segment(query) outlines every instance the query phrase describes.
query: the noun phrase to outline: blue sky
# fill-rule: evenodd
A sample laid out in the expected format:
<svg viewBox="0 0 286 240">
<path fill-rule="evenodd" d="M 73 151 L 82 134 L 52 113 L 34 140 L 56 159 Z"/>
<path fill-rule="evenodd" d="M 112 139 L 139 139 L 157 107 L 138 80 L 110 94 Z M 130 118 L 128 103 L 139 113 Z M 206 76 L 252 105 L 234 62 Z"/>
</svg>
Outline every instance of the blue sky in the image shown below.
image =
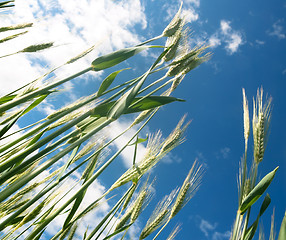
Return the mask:
<svg viewBox="0 0 286 240">
<path fill-rule="evenodd" d="M 259 87 L 263 86 L 265 94 L 273 96 L 273 108 L 269 142 L 267 146 L 264 159 L 260 167 L 260 178 L 276 167 L 280 167 L 268 191 L 273 201 L 263 217 L 264 228 L 267 239 L 272 211 L 275 207 L 276 231 L 278 232 L 286 207 L 286 149 L 286 113 L 285 109 L 286 101 L 285 91 L 286 87 L 286 2 L 278 0 L 274 2 L 264 1 L 222 1 L 184 0 L 183 11 L 192 33 L 191 44 L 210 44 L 210 50 L 213 54 L 211 59 L 187 75 L 181 85 L 172 95 L 187 100 L 183 103 L 173 103 L 161 109 L 157 115 L 148 126 L 146 132 L 153 132 L 160 128 L 165 136 L 169 133 L 184 114 L 188 112 L 188 119 L 192 120 L 186 135 L 187 141 L 175 149 L 156 169 L 152 174 L 157 176 L 156 185 L 156 194 L 150 207 L 177 186 L 181 185 L 194 160 L 198 159 L 205 167 L 206 171 L 200 188 L 196 195 L 163 233 L 160 239 L 165 239 L 177 222 L 183 223 L 177 239 L 208 240 L 227 240 L 235 217 L 237 206 L 237 183 L 238 163 L 244 152 L 242 96 L 242 88 L 245 88 L 250 105 L 250 113 L 252 113 L 252 99 Z M 36 21 L 34 29 L 21 41 L 1 46 L 3 55 L 15 47 L 20 49 L 32 42 L 55 41 L 56 47 L 52 50 L 40 53 L 35 57 L 20 55 L 7 59 L 6 66 L 1 71 L 1 87 L 0 94 L 4 94 L 43 73 L 45 66 L 57 66 L 91 45 L 95 43 L 100 43 L 95 52 L 72 68 L 65 68 L 57 72 L 57 76 L 64 76 L 80 69 L 91 61 L 96 56 L 117 49 L 133 45 L 150 37 L 159 35 L 179 8 L 180 1 L 143 0 L 139 1 L 109 1 L 105 0 L 95 1 L 62 1 L 29 0 L 16 2 L 15 14 L 13 18 L 3 15 L 1 21 L 5 25 L 22 21 Z M 65 104 L 95 91 L 108 71 L 86 76 L 82 79 L 65 85 L 66 90 L 61 98 Z M 122 67 L 133 67 L 133 69 L 122 73 L 122 79 L 139 73 L 147 69 L 154 58 L 149 51 L 136 57 L 133 63 L 123 63 Z M 42 108 L 38 109 L 38 116 L 50 113 L 59 107 L 58 95 L 48 100 Z M 122 128 L 133 119 L 125 118 L 114 125 L 114 132 Z M 130 152 L 125 153 L 121 165 L 130 167 Z M 144 220 L 150 213 L 146 210 L 134 231 L 143 226 Z M 108 186 L 108 177 L 103 176 L 98 186 Z M 17 62 L 17 72 L 10 69 Z M 119 141 L 113 146 L 114 150 L 120 146 Z M 250 140 L 249 156 L 253 146 Z M 115 172 L 118 166 L 112 166 L 111 170 Z"/>
</svg>

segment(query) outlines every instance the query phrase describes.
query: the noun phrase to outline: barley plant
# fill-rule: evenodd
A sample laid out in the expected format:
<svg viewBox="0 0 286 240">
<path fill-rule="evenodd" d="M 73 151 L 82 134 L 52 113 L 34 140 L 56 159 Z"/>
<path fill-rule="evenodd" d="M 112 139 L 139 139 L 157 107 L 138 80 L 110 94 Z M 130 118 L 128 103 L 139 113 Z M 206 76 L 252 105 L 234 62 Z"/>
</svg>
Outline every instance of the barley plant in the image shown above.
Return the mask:
<svg viewBox="0 0 286 240">
<path fill-rule="evenodd" d="M 260 218 L 268 207 L 271 201 L 269 194 L 265 194 L 264 199 L 262 203 L 258 215 L 252 224 L 250 218 L 251 209 L 257 201 L 265 192 L 273 180 L 278 167 L 277 167 L 266 175 L 259 181 L 258 176 L 258 169 L 263 160 L 268 138 L 270 121 L 271 119 L 272 101 L 271 97 L 266 98 L 265 103 L 263 97 L 263 89 L 261 88 L 257 90 L 257 95 L 253 102 L 252 130 L 253 140 L 253 152 L 252 161 L 250 167 L 248 161 L 248 142 L 250 135 L 251 127 L 249 113 L 249 107 L 244 88 L 242 91 L 243 95 L 243 114 L 244 130 L 245 152 L 241 160 L 238 178 L 238 208 L 235 222 L 232 229 L 231 240 L 250 240 L 254 237 L 258 227 Z M 282 240 L 286 239 L 285 231 L 286 229 L 286 212 L 281 225 L 280 232 L 278 236 L 278 240 Z M 269 240 L 275 239 L 274 226 L 274 215 L 273 213 L 271 224 L 270 235 Z M 260 229 L 259 236 L 259 240 L 265 239 L 262 231 Z"/>
<path fill-rule="evenodd" d="M 28 84 L 0 98 L 0 138 L 1 142 L 0 149 L 0 239 L 25 239 L 30 240 L 39 239 L 46 234 L 45 229 L 58 217 L 64 217 L 63 223 L 51 239 L 72 239 L 77 236 L 81 239 L 109 239 L 115 236 L 124 240 L 129 230 L 152 199 L 154 181 L 147 175 L 167 153 L 184 141 L 184 132 L 189 123 L 185 123 L 184 116 L 170 135 L 164 139 L 160 131 L 146 139 L 140 138 L 140 132 L 158 111 L 161 106 L 174 102 L 184 101 L 171 95 L 187 73 L 208 59 L 211 54 L 205 52 L 206 46 L 189 47 L 189 31 L 182 16 L 181 8 L 161 35 L 134 46 L 123 49 L 98 57 L 91 62 L 89 67 L 63 79 L 53 79 L 53 72 L 61 66 L 51 70 Z M 111 68 L 147 49 L 151 51 L 156 48 L 160 53 L 156 60 L 150 64 L 149 69 L 141 75 L 116 85 L 114 80 L 123 69 L 118 69 L 105 78 L 96 92 L 60 109 L 40 120 L 15 132 L 10 133 L 11 128 L 21 119 L 50 96 L 61 91 L 60 86 L 79 77 L 88 72 L 96 72 Z M 138 238 L 144 239 L 148 236 L 155 239 L 193 196 L 200 184 L 203 171 L 201 164 L 195 162 L 181 188 L 173 191 L 159 203 Z M 96 198 L 87 206 L 82 204 L 88 190 L 108 168 L 121 154 L 125 148 L 134 148 L 134 158 L 133 165 L 117 179 L 100 197 Z M 111 141 L 105 134 L 105 128 L 125 114 L 138 114 L 133 123 Z M 113 207 L 98 223 L 89 226 L 80 237 L 78 227 L 83 219 L 107 202 Z M 17 25 L 0 27 L 0 32 L 10 32 L 10 36 L 1 39 L 0 44 L 18 38 L 33 28 L 33 23 L 21 23 Z M 21 50 L 0 57 L 4 59 L 16 54 L 35 54 L 39 51 L 48 51 L 55 43 L 49 42 L 28 46 Z M 113 154 L 108 152 L 109 147 L 114 141 L 134 127 L 138 130 L 125 142 L 123 147 Z M 139 143 L 143 143 L 148 141 L 145 155 L 136 163 L 136 154 Z M 61 65 L 75 64 L 79 59 L 92 52 L 93 46 Z M 4 1 L 0 5 L 3 9 L 13 7 L 13 1 Z M 166 39 L 166 46 L 154 45 L 153 40 Z M 162 76 L 155 81 L 150 82 L 150 76 L 155 73 Z M 178 226 L 170 235 L 168 239 L 173 239 L 179 230 Z M 73 178 L 78 175 L 73 187 L 69 185 L 69 180 Z M 14 134 L 21 132 L 20 137 L 14 138 Z M 12 33 L 16 29 L 23 32 L 16 34 Z M 259 151 L 258 162 L 262 158 Z M 263 123 L 267 126 L 267 118 Z"/>
</svg>

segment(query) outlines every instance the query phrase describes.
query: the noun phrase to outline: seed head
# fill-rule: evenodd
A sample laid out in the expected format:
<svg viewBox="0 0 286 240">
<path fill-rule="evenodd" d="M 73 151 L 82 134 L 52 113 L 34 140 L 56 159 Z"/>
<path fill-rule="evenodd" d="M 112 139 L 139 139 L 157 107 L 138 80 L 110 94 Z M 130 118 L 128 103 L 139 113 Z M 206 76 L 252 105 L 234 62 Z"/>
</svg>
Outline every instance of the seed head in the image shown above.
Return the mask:
<svg viewBox="0 0 286 240">
<path fill-rule="evenodd" d="M 250 131 L 249 114 L 248 102 L 246 98 L 245 91 L 245 89 L 242 89 L 243 95 L 243 111 L 244 127 L 244 131 L 245 145 L 247 148 L 247 143 L 249 136 Z"/>
<path fill-rule="evenodd" d="M 174 203 L 170 214 L 169 219 L 172 219 L 187 203 L 194 195 L 198 188 L 201 182 L 202 174 L 203 173 L 202 169 L 202 165 L 197 166 L 197 162 L 195 161 L 180 190 L 176 199 L 175 203 Z"/>
<path fill-rule="evenodd" d="M 164 30 L 163 32 L 163 36 L 168 37 L 172 36 L 173 35 L 184 25 L 184 21 L 180 16 L 183 2 L 182 1 L 180 7 L 178 11 L 172 20 L 169 24 Z"/>
<path fill-rule="evenodd" d="M 176 236 L 180 230 L 180 225 L 177 225 L 170 234 L 167 239 L 168 240 L 173 240 Z"/>
<path fill-rule="evenodd" d="M 131 125 L 132 126 L 133 126 L 140 123 L 141 122 L 145 119 L 152 113 L 153 109 L 149 109 L 151 110 L 146 110 L 140 113 L 136 118 Z"/>
<path fill-rule="evenodd" d="M 168 76 L 173 76 L 181 74 L 185 74 L 192 70 L 201 64 L 209 59 L 211 55 L 210 53 L 206 53 L 205 55 L 201 56 L 201 55 L 207 47 L 207 46 L 198 47 L 198 46 L 196 47 L 190 51 L 184 53 L 174 60 L 170 65 L 171 66 L 166 74 Z"/>
<path fill-rule="evenodd" d="M 266 99 L 266 101 L 264 105 L 262 101 L 263 97 L 263 90 L 261 87 L 261 89 L 257 91 L 257 95 L 256 100 L 257 101 L 253 100 L 253 118 L 252 122 L 253 128 L 254 150 L 254 160 L 256 164 L 260 163 L 263 159 L 264 154 L 268 138 L 268 131 L 270 123 L 271 117 L 271 105 L 272 99 L 270 98 Z"/>
<path fill-rule="evenodd" d="M 143 204 L 147 195 L 147 190 L 142 190 L 144 191 L 141 191 L 139 195 L 134 204 L 134 207 L 132 212 L 131 217 L 130 219 L 132 223 L 135 222 L 135 221 L 138 217 L 142 209 Z"/>
<path fill-rule="evenodd" d="M 182 36 L 182 31 L 180 30 L 178 30 L 176 34 L 173 36 L 168 38 L 167 42 L 166 44 L 169 49 L 165 55 L 164 55 L 163 59 L 166 63 L 174 58 L 175 58 L 178 48 L 179 47 Z"/>
<path fill-rule="evenodd" d="M 162 135 L 160 131 L 158 131 L 155 135 L 151 135 L 151 136 L 148 141 L 147 148 L 145 155 L 139 163 L 135 166 L 133 166 L 126 171 L 111 187 L 109 191 L 121 186 L 134 179 L 138 179 L 147 171 L 151 168 L 158 162 L 160 158 L 157 157 L 158 154 L 160 150 L 161 142 L 161 135 Z"/>
<path fill-rule="evenodd" d="M 133 183 L 131 191 L 129 192 L 126 198 L 122 207 L 123 210 L 126 209 L 126 208 L 128 205 L 136 189 L 137 183 L 138 182 L 134 183 Z"/>
<path fill-rule="evenodd" d="M 165 154 L 170 151 L 177 146 L 183 142 L 184 142 L 185 139 L 184 139 L 183 135 L 187 127 L 190 123 L 191 122 L 189 122 L 183 126 L 184 121 L 186 117 L 186 115 L 182 117 L 182 118 L 179 122 L 176 127 L 173 131 L 167 138 L 164 142 L 162 147 L 160 151 L 160 153 L 165 153 Z"/>
<path fill-rule="evenodd" d="M 39 44 L 28 46 L 30 47 L 25 48 L 22 50 L 20 51 L 23 52 L 35 52 L 49 48 L 53 46 L 55 44 L 52 42 L 49 43 Z"/>
<path fill-rule="evenodd" d="M 173 92 L 178 86 L 182 81 L 184 79 L 185 75 L 180 75 L 176 77 L 175 77 L 172 83 L 170 90 L 170 92 Z"/>
<path fill-rule="evenodd" d="M 172 191 L 170 195 L 166 195 L 157 205 L 151 215 L 146 224 L 146 225 L 142 231 L 139 239 L 144 239 L 161 226 L 167 221 L 169 214 L 169 208 L 178 190 L 176 189 Z"/>
</svg>

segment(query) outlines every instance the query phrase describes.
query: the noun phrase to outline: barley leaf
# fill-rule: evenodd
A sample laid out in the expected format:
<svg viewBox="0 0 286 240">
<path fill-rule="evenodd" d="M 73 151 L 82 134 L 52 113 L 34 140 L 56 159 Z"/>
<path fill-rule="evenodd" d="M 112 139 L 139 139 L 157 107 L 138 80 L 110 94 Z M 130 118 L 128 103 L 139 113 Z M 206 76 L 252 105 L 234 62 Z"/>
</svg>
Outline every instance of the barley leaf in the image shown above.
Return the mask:
<svg viewBox="0 0 286 240">
<path fill-rule="evenodd" d="M 148 135 L 146 135 L 146 138 L 137 138 L 135 142 L 128 145 L 131 146 L 137 144 L 139 144 L 147 141 L 148 139 Z"/>
<path fill-rule="evenodd" d="M 285 214 L 281 224 L 279 235 L 277 240 L 285 240 L 286 238 L 286 211 Z"/>
<path fill-rule="evenodd" d="M 46 129 L 45 129 L 38 134 L 31 140 L 27 146 L 28 147 L 32 146 L 33 144 L 37 142 L 46 131 Z"/>
<path fill-rule="evenodd" d="M 63 167 L 57 178 L 57 180 L 58 182 L 61 177 L 62 179 L 62 175 L 63 175 L 65 171 L 68 167 L 74 158 L 80 146 L 81 145 L 79 145 L 75 147 L 72 152 L 68 160 Z"/>
<path fill-rule="evenodd" d="M 129 228 L 132 224 L 133 223 L 129 224 L 125 226 L 124 226 L 121 228 L 115 231 L 111 234 L 105 237 L 103 240 L 105 240 L 109 239 L 114 236 L 120 233 Z"/>
<path fill-rule="evenodd" d="M 3 227 L 3 229 L 9 226 L 18 224 L 19 223 L 24 219 L 24 216 L 21 216 L 17 217 L 13 219 Z"/>
<path fill-rule="evenodd" d="M 150 96 L 145 98 L 141 101 L 140 101 L 126 111 L 129 113 L 139 112 L 155 108 L 175 101 L 180 101 L 180 102 L 184 101 L 183 99 L 179 99 L 174 97 L 164 96 Z M 132 103 L 137 101 L 141 99 L 139 98 L 140 99 L 135 98 L 135 99 Z"/>
<path fill-rule="evenodd" d="M 28 107 L 21 112 L 16 114 L 14 119 L 11 121 L 0 130 L 0 138 L 16 123 L 19 118 L 30 111 L 43 101 L 47 96 L 48 95 L 42 95 L 37 99 Z"/>
<path fill-rule="evenodd" d="M 251 191 L 245 198 L 242 202 L 239 209 L 240 210 L 240 214 L 244 214 L 247 209 L 249 208 L 258 200 L 268 187 L 272 181 L 278 168 L 277 166 L 273 171 L 267 174 Z"/>
<path fill-rule="evenodd" d="M 80 130 L 82 134 L 86 134 L 91 131 L 97 127 L 105 121 L 108 119 L 106 117 L 102 117 L 100 118 L 91 116 L 91 117 L 88 118 L 80 122 L 77 126 Z"/>
<path fill-rule="evenodd" d="M 176 101 L 184 101 L 184 100 L 173 97 L 165 96 L 149 96 L 144 98 L 142 97 L 134 98 L 129 105 L 136 103 L 135 105 L 130 108 L 127 107 L 123 113 L 124 114 L 134 113 L 143 111 L 151 109 Z M 105 117 L 111 114 L 110 112 L 114 107 L 116 105 L 117 101 L 113 101 L 108 103 L 107 103 L 97 106 L 99 107 L 94 108 L 92 116 L 95 117 Z M 126 101 L 126 104 L 123 104 L 124 106 L 128 103 Z M 127 99 L 124 100 L 128 101 Z"/>
<path fill-rule="evenodd" d="M 83 192 L 79 193 L 76 199 L 72 208 L 69 213 L 69 214 L 66 219 L 64 223 L 63 228 L 66 228 L 72 219 L 74 215 L 78 209 L 85 195 L 87 189 L 86 188 Z M 99 155 L 99 153 L 98 153 L 91 159 L 90 164 L 87 165 L 88 171 L 86 175 L 86 170 L 83 174 L 85 178 L 83 184 L 87 182 L 88 179 L 90 179 L 95 169 L 96 165 Z"/>
<path fill-rule="evenodd" d="M 120 72 L 131 68 L 126 68 L 124 69 L 123 69 L 116 71 L 112 73 L 102 81 L 102 82 L 97 93 L 97 95 L 98 97 L 102 95 L 103 92 L 107 90 L 110 85 L 111 85 L 115 78 Z"/>
<path fill-rule="evenodd" d="M 34 239 L 35 240 L 40 240 L 41 238 L 41 237 L 46 229 L 42 230 Z"/>
<path fill-rule="evenodd" d="M 14 2 L 14 0 L 9 0 L 11 1 L 5 1 L 0 3 L 0 8 L 6 8 L 16 6 L 14 4 L 8 5 L 9 4 Z"/>
<path fill-rule="evenodd" d="M 0 105 L 10 101 L 14 99 L 17 95 L 16 94 L 14 95 L 7 95 L 3 97 L 0 98 Z"/>
<path fill-rule="evenodd" d="M 91 64 L 94 71 L 99 71 L 104 69 L 109 68 L 118 64 L 137 54 L 142 51 L 148 48 L 153 47 L 151 46 L 140 46 L 136 47 L 132 47 L 119 50 L 116 51 L 97 58 Z"/>
<path fill-rule="evenodd" d="M 265 211 L 269 205 L 271 201 L 269 194 L 268 193 L 265 197 L 260 209 L 259 213 L 256 219 L 252 225 L 247 229 L 246 234 L 244 240 L 249 240 L 253 239 L 255 233 L 257 229 L 259 221 L 260 218 Z"/>
</svg>

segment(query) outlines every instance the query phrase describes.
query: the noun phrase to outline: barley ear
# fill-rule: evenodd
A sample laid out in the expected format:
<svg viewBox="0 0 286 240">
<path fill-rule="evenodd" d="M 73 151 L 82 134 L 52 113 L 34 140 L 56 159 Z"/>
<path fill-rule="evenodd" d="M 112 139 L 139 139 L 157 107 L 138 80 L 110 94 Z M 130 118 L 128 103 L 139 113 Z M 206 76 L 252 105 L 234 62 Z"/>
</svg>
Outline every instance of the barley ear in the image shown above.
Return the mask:
<svg viewBox="0 0 286 240">
<path fill-rule="evenodd" d="M 202 165 L 197 166 L 197 161 L 195 161 L 184 182 L 173 205 L 169 218 L 170 219 L 172 219 L 186 204 L 194 195 L 198 188 L 201 182 L 202 174 L 203 173 L 202 169 Z"/>
<path fill-rule="evenodd" d="M 254 150 L 254 160 L 256 164 L 259 164 L 263 159 L 265 150 L 267 143 L 269 131 L 268 132 L 271 118 L 272 98 L 266 98 L 266 101 L 263 105 L 263 89 L 261 88 L 262 89 L 258 89 L 257 93 L 256 102 L 254 99 L 253 108 L 253 118 L 252 122 L 253 126 L 253 130 Z"/>
<path fill-rule="evenodd" d="M 180 16 L 183 2 L 182 1 L 180 7 L 178 11 L 167 27 L 165 28 L 163 32 L 163 36 L 168 37 L 169 37 L 175 34 L 180 27 L 184 24 L 183 21 L 183 20 Z"/>
<path fill-rule="evenodd" d="M 249 136 L 250 131 L 249 114 L 248 102 L 245 94 L 245 90 L 244 88 L 242 89 L 243 95 L 243 111 L 244 127 L 244 131 L 245 145 L 246 150 L 247 148 L 247 144 Z"/>
<path fill-rule="evenodd" d="M 168 237 L 167 240 L 173 240 L 180 230 L 180 225 L 177 225 L 172 231 Z"/>
</svg>

